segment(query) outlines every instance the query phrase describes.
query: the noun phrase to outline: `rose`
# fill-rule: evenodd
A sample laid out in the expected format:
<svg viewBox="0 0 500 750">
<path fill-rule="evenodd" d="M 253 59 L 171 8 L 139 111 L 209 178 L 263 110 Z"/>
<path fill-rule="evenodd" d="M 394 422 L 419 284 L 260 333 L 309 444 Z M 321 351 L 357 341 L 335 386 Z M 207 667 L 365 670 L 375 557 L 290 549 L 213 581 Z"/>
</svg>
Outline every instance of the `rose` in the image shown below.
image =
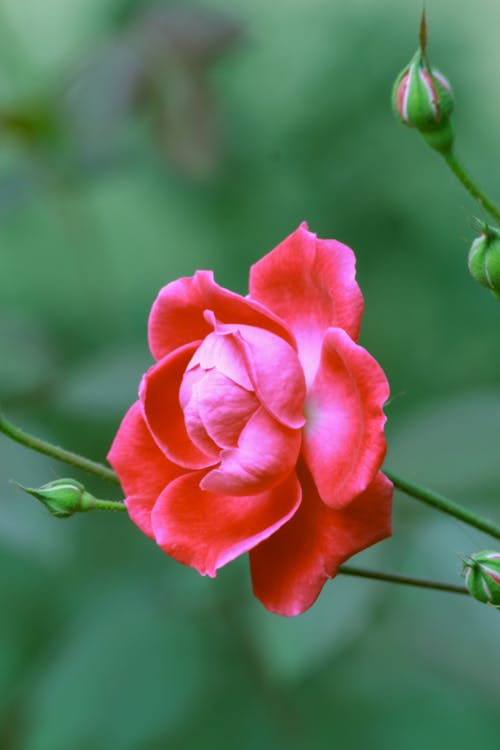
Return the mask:
<svg viewBox="0 0 500 750">
<path fill-rule="evenodd" d="M 138 400 L 126 414 L 107 457 L 120 478 L 130 518 L 170 556 L 210 576 L 233 559 L 249 551 L 254 593 L 269 610 L 286 615 L 300 614 L 315 601 L 323 585 L 349 556 L 390 535 L 391 483 L 379 470 L 385 454 L 383 405 L 389 392 L 385 374 L 369 353 L 357 344 L 363 301 L 355 279 L 355 257 L 349 248 L 333 240 L 320 240 L 303 225 L 250 269 L 250 295 L 246 299 L 215 284 L 211 272 L 199 271 L 192 277 L 179 279 L 162 288 L 149 317 L 149 344 L 157 363 L 143 376 Z"/>
</svg>

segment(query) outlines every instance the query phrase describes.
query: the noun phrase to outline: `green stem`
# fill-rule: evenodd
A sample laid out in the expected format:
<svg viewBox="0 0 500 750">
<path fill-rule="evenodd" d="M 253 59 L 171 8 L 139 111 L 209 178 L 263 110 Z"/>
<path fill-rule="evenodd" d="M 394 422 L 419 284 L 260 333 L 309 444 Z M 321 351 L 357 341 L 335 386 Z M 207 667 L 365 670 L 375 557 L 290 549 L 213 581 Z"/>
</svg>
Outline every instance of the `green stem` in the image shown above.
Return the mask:
<svg viewBox="0 0 500 750">
<path fill-rule="evenodd" d="M 500 209 L 494 203 L 489 200 L 471 178 L 451 150 L 447 153 L 443 153 L 443 157 L 452 171 L 464 187 L 474 199 L 500 223 Z"/>
<path fill-rule="evenodd" d="M 107 500 L 95 499 L 95 502 L 91 510 L 116 511 L 126 511 L 127 509 L 124 503 L 120 501 L 111 501 Z"/>
<path fill-rule="evenodd" d="M 500 540 L 500 526 L 476 514 L 442 495 L 427 488 L 402 478 L 384 469 L 384 473 L 393 483 L 396 488 L 408 495 L 463 522 Z M 28 434 L 19 428 L 13 425 L 0 413 L 0 431 L 12 439 L 27 447 L 104 479 L 119 484 L 118 478 L 114 471 L 103 464 L 91 460 L 77 454 L 73 453 Z"/>
<path fill-rule="evenodd" d="M 13 440 L 33 450 L 49 456 L 62 462 L 97 476 L 103 479 L 119 484 L 119 481 L 114 471 L 105 465 L 81 456 L 80 455 L 66 450 L 35 437 L 25 432 L 8 421 L 0 411 L 0 431 Z"/>
<path fill-rule="evenodd" d="M 462 586 L 424 579 L 411 577 L 376 571 L 372 571 L 351 566 L 341 566 L 338 572 L 344 575 L 364 578 L 382 581 L 397 584 L 449 592 L 460 594 L 469 594 L 468 590 Z"/>
<path fill-rule="evenodd" d="M 452 516 L 465 523 L 500 540 L 500 526 L 489 520 L 458 504 L 446 497 L 425 487 L 404 479 L 384 469 L 384 473 L 393 483 L 396 488 L 408 495 L 440 511 Z"/>
<path fill-rule="evenodd" d="M 0 432 L 27 447 L 107 480 L 120 483 L 114 471 L 104 465 L 63 449 L 33 436 L 14 426 L 0 412 Z M 500 529 L 491 522 L 481 518 L 443 496 L 400 478 L 390 472 L 384 471 L 388 477 L 398 489 L 424 502 L 500 539 Z M 341 574 L 405 585 L 463 594 L 469 593 L 464 587 L 423 579 L 367 570 L 349 566 L 342 566 L 339 570 Z M 121 502 L 96 499 L 93 507 L 98 510 L 115 511 L 125 511 L 127 507 Z"/>
</svg>

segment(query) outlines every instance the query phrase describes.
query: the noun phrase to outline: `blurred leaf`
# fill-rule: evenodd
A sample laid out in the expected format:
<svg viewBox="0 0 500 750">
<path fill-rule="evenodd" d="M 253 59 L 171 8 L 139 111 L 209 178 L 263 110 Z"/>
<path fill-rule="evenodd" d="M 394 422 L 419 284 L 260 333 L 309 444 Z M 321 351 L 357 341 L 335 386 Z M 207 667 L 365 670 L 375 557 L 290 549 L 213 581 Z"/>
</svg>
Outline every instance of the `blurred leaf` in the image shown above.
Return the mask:
<svg viewBox="0 0 500 750">
<path fill-rule="evenodd" d="M 155 124 L 155 135 L 166 157 L 171 159 L 175 166 L 192 175 L 202 175 L 208 173 L 214 168 L 218 154 L 218 135 L 214 101 L 204 75 L 192 66 L 177 64 L 169 70 L 159 71 L 155 80 L 151 82 L 151 107 Z"/>
<path fill-rule="evenodd" d="M 500 390 L 492 388 L 462 392 L 442 400 L 432 400 L 411 413 L 404 413 L 400 419 L 388 419 L 388 439 L 389 447 L 387 464 L 402 476 L 413 477 L 425 484 L 463 497 L 469 494 L 472 502 L 486 488 L 493 486 L 499 487 L 500 472 L 498 462 L 498 447 L 500 431 Z M 398 407 L 394 404 L 389 413 Z"/>
<path fill-rule="evenodd" d="M 128 408 L 138 397 L 138 388 L 142 375 L 152 363 L 151 357 L 145 348 L 114 351 L 92 360 L 84 362 L 70 372 L 64 384 L 59 388 L 55 403 L 58 409 L 81 418 L 98 420 L 115 419 L 123 415 Z"/>
<path fill-rule="evenodd" d="M 67 88 L 64 99 L 68 115 L 88 157 L 93 158 L 115 149 L 127 118 L 134 112 L 146 112 L 153 117 L 155 136 L 166 156 L 181 170 L 193 176 L 206 173 L 214 166 L 218 154 L 217 121 L 214 102 L 207 76 L 207 68 L 239 35 L 238 25 L 223 14 L 199 9 L 159 6 L 148 8 L 136 7 L 125 29 L 117 34 L 76 73 Z"/>
<path fill-rule="evenodd" d="M 301 616 L 287 619 L 270 614 L 261 606 L 253 606 L 248 624 L 249 631 L 262 660 L 271 677 L 285 683 L 301 679 L 315 671 L 328 658 L 348 647 L 360 637 L 367 627 L 375 606 L 382 593 L 372 582 L 361 579 L 355 581 L 339 576 L 332 582 L 328 582 L 320 597 L 313 607 Z"/>
<path fill-rule="evenodd" d="M 137 15 L 134 23 L 149 55 L 154 59 L 163 58 L 176 58 L 203 66 L 209 61 L 217 57 L 240 36 L 240 24 L 224 12 L 213 9 L 189 8 L 178 6 L 166 7 L 159 3 Z"/>
<path fill-rule="evenodd" d="M 28 558 L 49 563 L 65 558 L 71 549 L 72 529 L 67 527 L 67 532 L 61 534 L 54 522 L 38 505 L 31 502 L 17 487 L 10 483 L 11 478 L 29 484 L 36 484 L 55 477 L 53 465 L 47 457 L 29 450 L 0 434 L 0 546 L 7 550 L 23 554 Z M 25 422 L 26 431 L 41 432 L 40 424 Z"/>
<path fill-rule="evenodd" d="M 10 109 L 0 109 L 0 137 L 11 136 L 28 146 L 36 149 L 54 145 L 58 135 L 58 125 L 56 113 L 51 106 L 50 101 L 43 101 L 26 103 Z"/>
<path fill-rule="evenodd" d="M 164 607 L 157 607 L 145 598 L 125 589 L 120 592 L 109 591 L 107 601 L 98 602 L 94 597 L 91 607 L 76 612 L 73 622 L 67 624 L 67 630 L 58 640 L 55 652 L 39 676 L 29 705 L 25 709 L 30 718 L 23 746 L 25 750 L 76 750 L 93 747 L 103 747 L 115 750 L 140 750 L 159 735 L 166 737 L 194 713 L 203 689 L 203 665 L 196 628 L 192 623 L 185 621 L 179 613 Z"/>
<path fill-rule="evenodd" d="M 185 725 L 175 740 L 175 750 L 192 750 L 200 748 L 231 750 L 236 747 L 240 750 L 254 750 L 258 748 L 269 748 L 273 750 L 295 750 L 296 745 L 290 741 L 289 731 L 293 722 L 289 717 L 285 721 L 285 731 L 278 731 L 282 728 L 277 726 L 275 705 L 270 702 L 268 696 L 261 690 L 254 690 L 245 683 L 245 675 L 235 666 L 232 673 L 232 680 L 224 685 L 222 689 L 207 696 L 200 709 L 197 721 Z M 164 750 L 165 745 L 161 742 L 147 750 Z"/>
<path fill-rule="evenodd" d="M 137 98 L 144 72 L 144 64 L 137 48 L 132 39 L 124 38 L 115 40 L 93 52 L 68 78 L 62 94 L 62 103 L 67 119 L 67 125 L 71 128 L 76 147 L 81 149 L 84 159 L 94 160 L 118 153 L 122 142 L 124 119 L 128 116 Z"/>
<path fill-rule="evenodd" d="M 4 355 L 0 359 L 0 399 L 4 402 L 9 399 L 28 395 L 32 392 L 39 392 L 52 383 L 56 376 L 57 357 L 55 343 L 48 330 L 37 320 L 24 313 L 18 312 L 3 315 L 0 319 L 0 348 Z"/>
<path fill-rule="evenodd" d="M 3 606 L 0 622 L 0 741 L 4 739 L 3 728 L 7 726 L 15 713 L 12 709 L 20 692 L 25 689 L 38 654 L 44 648 L 51 621 L 60 617 L 61 596 L 52 560 L 45 554 L 45 559 L 41 559 L 37 552 L 4 544 L 4 539 L 0 539 L 0 600 L 9 606 Z M 1 513 L 4 509 L 3 500 Z"/>
</svg>

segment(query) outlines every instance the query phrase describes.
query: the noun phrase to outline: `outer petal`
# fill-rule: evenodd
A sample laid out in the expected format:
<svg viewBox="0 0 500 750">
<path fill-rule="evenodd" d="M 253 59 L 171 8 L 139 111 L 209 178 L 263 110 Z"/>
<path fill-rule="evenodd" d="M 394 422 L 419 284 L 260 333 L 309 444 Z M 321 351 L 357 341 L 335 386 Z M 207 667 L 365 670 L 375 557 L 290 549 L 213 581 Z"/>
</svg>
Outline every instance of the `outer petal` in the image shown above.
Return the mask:
<svg viewBox="0 0 500 750">
<path fill-rule="evenodd" d="M 198 469 L 213 465 L 218 460 L 206 454 L 193 444 L 186 430 L 184 415 L 180 403 L 180 388 L 185 370 L 199 342 L 184 346 L 168 355 L 154 366 L 144 375 L 140 389 L 140 398 L 146 422 L 157 444 L 170 460 L 184 468 Z"/>
<path fill-rule="evenodd" d="M 339 566 L 351 556 L 371 545 L 391 535 L 390 513 L 393 488 L 391 482 L 380 472 L 371 485 L 348 507 L 338 511 L 330 509 L 322 503 L 309 473 L 302 470 L 299 474 L 303 492 L 302 504 L 294 517 L 273 536 L 252 550 L 250 557 L 254 593 L 270 611 L 287 616 L 301 614 L 314 603 L 327 579 L 335 576 Z"/>
<path fill-rule="evenodd" d="M 123 419 L 108 454 L 108 460 L 117 473 L 126 498 L 125 503 L 132 521 L 147 535 L 154 539 L 151 523 L 151 511 L 159 495 L 171 480 L 182 474 L 182 470 L 166 458 L 154 441 L 142 415 L 140 404 L 136 402 L 129 410 Z"/>
<path fill-rule="evenodd" d="M 366 489 L 375 476 L 385 456 L 386 446 L 383 428 L 386 419 L 382 408 L 389 395 L 388 382 L 382 369 L 366 350 L 353 342 L 342 329 L 329 329 L 325 337 L 320 366 L 307 398 L 305 408 L 307 419 L 304 431 L 304 455 L 323 502 L 333 508 L 341 508 Z"/>
<path fill-rule="evenodd" d="M 284 338 L 295 346 L 293 338 L 285 324 L 259 303 L 240 296 L 215 284 L 212 271 L 198 271 L 194 276 L 179 279 L 169 284 L 162 289 L 153 305 L 149 318 L 148 333 L 150 348 L 154 357 L 158 360 L 187 343 L 205 338 L 212 330 L 212 326 L 204 319 L 203 312 L 208 309 L 213 311 L 219 321 L 231 323 L 242 323 L 265 328 Z"/>
<path fill-rule="evenodd" d="M 265 491 L 278 484 L 294 469 L 300 449 L 301 435 L 299 430 L 290 430 L 277 423 L 263 408 L 259 408 L 250 419 L 240 435 L 237 448 L 223 450 L 220 455 L 221 464 L 206 475 L 201 482 L 201 487 L 212 492 L 237 496 L 245 496 Z"/>
<path fill-rule="evenodd" d="M 356 341 L 358 337 L 364 300 L 355 279 L 355 256 L 350 248 L 334 240 L 322 240 L 308 230 L 304 222 L 295 232 L 253 266 L 250 273 L 250 298 L 263 304 L 286 322 L 294 334 L 308 384 L 312 381 L 319 363 L 322 340 L 327 327 L 341 327 Z"/>
<path fill-rule="evenodd" d="M 301 490 L 295 473 L 291 474 L 282 484 L 267 492 L 249 497 L 222 496 L 201 490 L 199 484 L 202 472 L 194 472 L 183 476 L 171 483 L 162 494 L 155 506 L 152 520 L 156 541 L 168 555 L 185 564 L 194 567 L 203 575 L 215 576 L 216 570 L 255 546 L 275 532 L 292 517 L 300 504 Z"/>
</svg>

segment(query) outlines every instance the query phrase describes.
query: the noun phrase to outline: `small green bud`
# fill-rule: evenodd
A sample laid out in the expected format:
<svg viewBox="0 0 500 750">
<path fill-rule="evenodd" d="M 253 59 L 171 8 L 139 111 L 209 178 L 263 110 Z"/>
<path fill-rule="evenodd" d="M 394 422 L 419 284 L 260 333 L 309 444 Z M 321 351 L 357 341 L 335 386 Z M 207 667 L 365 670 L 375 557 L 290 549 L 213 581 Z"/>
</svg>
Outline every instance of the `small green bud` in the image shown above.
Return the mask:
<svg viewBox="0 0 500 750">
<path fill-rule="evenodd" d="M 469 270 L 474 279 L 481 285 L 491 290 L 496 298 L 500 300 L 500 231 L 494 228 L 484 225 L 482 233 L 473 243 L 470 249 L 468 259 L 468 264 Z"/>
<path fill-rule="evenodd" d="M 466 585 L 471 595 L 479 601 L 489 604 L 500 609 L 500 553 L 492 551 L 482 551 L 472 555 L 464 561 L 464 572 Z"/>
<path fill-rule="evenodd" d="M 427 55 L 427 24 L 424 10 L 420 23 L 419 48 L 410 62 L 398 76 L 393 88 L 392 97 L 394 111 L 403 123 L 418 130 L 428 145 L 442 153 L 450 153 L 454 137 L 450 119 L 454 104 L 454 100 L 450 83 L 444 75 L 430 65 Z"/>
<path fill-rule="evenodd" d="M 73 479 L 59 479 L 44 485 L 39 488 L 28 488 L 16 483 L 23 490 L 42 502 L 51 514 L 59 518 L 66 518 L 71 516 L 78 512 L 83 512 L 92 509 L 95 505 L 96 499 L 87 492 L 82 484 Z"/>
</svg>

